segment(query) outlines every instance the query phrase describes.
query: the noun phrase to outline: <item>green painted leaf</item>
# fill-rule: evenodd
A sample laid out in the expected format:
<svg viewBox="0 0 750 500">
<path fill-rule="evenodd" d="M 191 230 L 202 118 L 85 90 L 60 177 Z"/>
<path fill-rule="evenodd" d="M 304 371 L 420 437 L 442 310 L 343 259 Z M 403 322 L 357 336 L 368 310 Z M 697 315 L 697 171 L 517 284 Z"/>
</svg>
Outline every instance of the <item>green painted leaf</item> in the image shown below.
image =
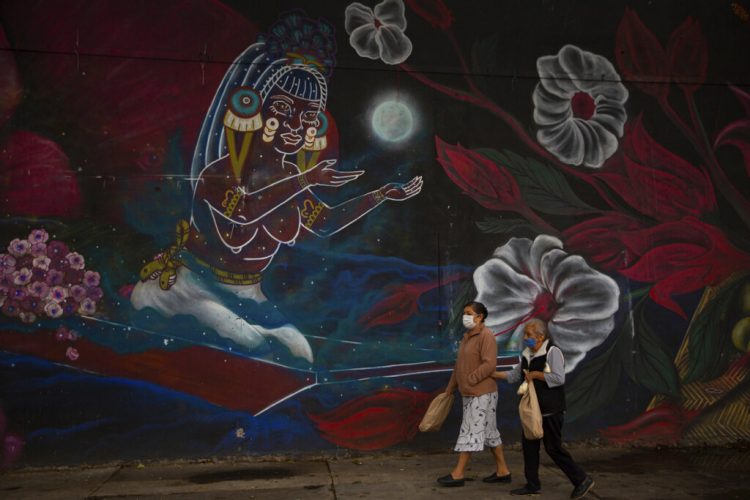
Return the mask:
<svg viewBox="0 0 750 500">
<path fill-rule="evenodd" d="M 633 314 L 626 320 L 617 343 L 618 355 L 627 374 L 632 380 L 655 393 L 678 399 L 680 395 L 680 384 L 679 377 L 672 358 L 664 344 L 653 331 L 648 324 L 644 316 L 642 302 L 634 309 Z"/>
<path fill-rule="evenodd" d="M 531 207 L 540 212 L 556 215 L 572 215 L 597 212 L 597 209 L 582 201 L 574 192 L 564 176 L 558 168 L 541 162 L 531 157 L 524 157 L 509 150 L 498 151 L 491 149 L 477 149 L 476 151 L 508 169 L 518 182 L 523 198 Z"/>
<path fill-rule="evenodd" d="M 684 383 L 713 379 L 723 373 L 733 352 L 730 333 L 732 326 L 728 324 L 727 316 L 736 299 L 738 292 L 747 280 L 738 279 L 730 284 L 721 288 L 716 295 L 701 311 L 693 320 L 687 332 L 688 344 L 688 368 L 685 376 Z"/>
<path fill-rule="evenodd" d="M 534 226 L 527 221 L 523 219 L 514 218 L 510 219 L 504 219 L 496 217 L 486 217 L 481 221 L 477 221 L 476 224 L 479 229 L 484 233 L 491 234 L 504 234 L 524 229 L 528 229 L 535 231 Z"/>
<path fill-rule="evenodd" d="M 615 344 L 596 358 L 586 363 L 580 370 L 576 370 L 576 375 L 572 382 L 566 384 L 566 391 L 567 417 L 572 420 L 590 413 L 608 403 L 617 392 L 616 389 L 619 384 L 622 368 L 619 358 L 615 354 Z"/>
</svg>

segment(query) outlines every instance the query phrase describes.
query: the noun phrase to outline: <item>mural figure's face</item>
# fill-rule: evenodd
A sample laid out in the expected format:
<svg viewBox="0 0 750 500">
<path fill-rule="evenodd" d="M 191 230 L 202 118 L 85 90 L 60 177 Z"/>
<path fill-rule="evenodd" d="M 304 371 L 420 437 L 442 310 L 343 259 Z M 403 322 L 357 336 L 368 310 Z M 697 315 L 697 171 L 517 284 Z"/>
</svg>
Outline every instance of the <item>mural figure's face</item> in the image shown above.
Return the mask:
<svg viewBox="0 0 750 500">
<path fill-rule="evenodd" d="M 318 119 L 318 114 L 323 111 L 320 100 L 310 100 L 295 96 L 275 86 L 264 100 L 264 117 L 267 119 L 272 117 L 278 120 L 279 126 L 274 137 L 273 146 L 276 151 L 283 154 L 293 154 L 298 152 L 304 145 L 306 131 L 311 127 L 318 127 L 320 123 Z"/>
</svg>

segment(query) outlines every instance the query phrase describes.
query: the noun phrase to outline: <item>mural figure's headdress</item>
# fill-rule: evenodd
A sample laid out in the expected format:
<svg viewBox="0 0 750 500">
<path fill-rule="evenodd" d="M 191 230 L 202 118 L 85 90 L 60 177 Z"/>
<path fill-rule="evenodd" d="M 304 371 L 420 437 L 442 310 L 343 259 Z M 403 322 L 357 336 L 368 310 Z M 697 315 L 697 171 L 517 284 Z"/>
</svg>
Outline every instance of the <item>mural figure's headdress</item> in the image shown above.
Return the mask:
<svg viewBox="0 0 750 500">
<path fill-rule="evenodd" d="M 192 162 L 191 173 L 193 188 L 200 173 L 208 164 L 231 153 L 228 143 L 235 143 L 235 138 L 227 130 L 247 133 L 240 151 L 247 151 L 252 133 L 263 126 L 260 110 L 264 99 L 275 86 L 295 96 L 320 102 L 320 124 L 316 129 L 314 137 L 306 137 L 305 150 L 316 152 L 324 148 L 328 117 L 324 110 L 328 96 L 327 81 L 335 65 L 335 34 L 333 26 L 323 20 L 314 20 L 307 17 L 300 11 L 293 11 L 283 16 L 263 35 L 259 35 L 256 42 L 239 55 L 225 75 L 216 93 L 202 125 Z"/>
</svg>

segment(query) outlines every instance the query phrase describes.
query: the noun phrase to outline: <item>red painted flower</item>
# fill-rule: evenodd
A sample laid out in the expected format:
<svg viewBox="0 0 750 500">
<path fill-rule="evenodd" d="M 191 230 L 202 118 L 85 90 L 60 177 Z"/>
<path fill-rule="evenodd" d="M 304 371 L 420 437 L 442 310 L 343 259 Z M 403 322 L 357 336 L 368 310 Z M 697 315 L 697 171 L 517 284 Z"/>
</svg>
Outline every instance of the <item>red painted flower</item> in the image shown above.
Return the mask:
<svg viewBox="0 0 750 500">
<path fill-rule="evenodd" d="M 624 142 L 621 155 L 612 165 L 612 171 L 594 174 L 603 180 L 634 208 L 649 216 L 661 221 L 676 220 L 688 215 L 699 216 L 716 208 L 716 201 L 710 177 L 703 171 L 660 145 L 646 131 L 639 115 L 630 126 Z"/>
<path fill-rule="evenodd" d="M 22 131 L 11 135 L 0 152 L 0 168 L 4 176 L 3 186 L 0 190 L 0 208 L 3 212 L 20 215 L 74 217 L 80 213 L 81 205 L 81 198 L 75 171 L 71 169 L 66 155 L 55 142 L 30 132 Z"/>
<path fill-rule="evenodd" d="M 442 0 L 406 0 L 406 4 L 418 15 L 427 21 L 433 26 L 442 30 L 446 30 L 450 28 L 454 20 L 453 14 Z"/>
<path fill-rule="evenodd" d="M 720 230 L 693 217 L 687 217 L 679 221 L 664 223 L 651 228 L 635 231 L 622 235 L 623 242 L 631 252 L 640 257 L 634 265 L 620 271 L 625 276 L 636 281 L 654 283 L 649 295 L 655 302 L 685 318 L 686 314 L 671 296 L 692 292 L 709 285 L 716 285 L 735 272 L 750 268 L 750 255 L 740 251 L 731 244 Z"/>
<path fill-rule="evenodd" d="M 221 2 L 197 0 L 165 0 L 158 2 L 91 2 L 80 0 L 41 3 L 22 0 L 6 0 L 0 3 L 0 18 L 13 28 L 12 45 L 32 49 L 42 54 L 69 54 L 74 50 L 78 56 L 35 57 L 34 71 L 24 75 L 25 86 L 41 102 L 55 102 L 54 120 L 73 147 L 85 145 L 90 159 L 96 159 L 96 174 L 128 172 L 138 169 L 158 173 L 175 132 L 181 131 L 183 152 L 191 154 L 205 112 L 228 65 L 217 61 L 230 61 L 250 44 L 257 34 L 257 27 Z M 44 26 L 44 36 L 39 36 L 39 26 Z"/>
<path fill-rule="evenodd" d="M 702 85 L 706 78 L 708 62 L 708 50 L 706 40 L 700 28 L 700 23 L 689 17 L 671 34 L 667 49 L 672 79 L 687 93 L 692 93 Z"/>
<path fill-rule="evenodd" d="M 437 286 L 433 283 L 423 283 L 421 284 L 406 284 L 398 288 L 388 296 L 374 305 L 358 322 L 366 328 L 370 328 L 381 325 L 386 325 L 398 323 L 407 319 L 417 312 L 419 297 L 426 291 Z"/>
<path fill-rule="evenodd" d="M 374 305 L 358 322 L 366 328 L 370 328 L 381 325 L 386 325 L 395 324 L 404 321 L 416 313 L 419 307 L 418 301 L 422 294 L 439 286 L 443 286 L 465 276 L 462 274 L 457 274 L 441 281 L 434 281 L 419 283 L 406 284 L 399 287 L 386 297 Z"/>
<path fill-rule="evenodd" d="M 607 441 L 614 444 L 630 444 L 640 442 L 646 442 L 650 444 L 675 445 L 679 442 L 685 429 L 699 412 L 688 411 L 676 405 L 665 403 L 645 412 L 628 423 L 618 426 L 612 426 L 599 431 L 602 437 Z"/>
<path fill-rule="evenodd" d="M 525 206 L 516 180 L 508 170 L 478 152 L 467 149 L 459 145 L 454 146 L 447 143 L 436 136 L 437 159 L 451 180 L 469 196 L 486 208 L 494 210 L 518 211 Z"/>
<path fill-rule="evenodd" d="M 570 227 L 563 232 L 563 238 L 569 251 L 576 254 L 581 254 L 594 263 L 596 268 L 608 271 L 623 269 L 636 260 L 637 256 L 622 243 L 622 234 L 644 228 L 643 224 L 636 219 L 623 214 L 613 213 L 590 219 Z"/>
<path fill-rule="evenodd" d="M 418 429 L 418 425 L 432 397 L 429 393 L 402 389 L 390 389 L 354 399 L 325 413 L 308 415 L 315 423 L 324 438 L 339 446 L 360 450 L 372 450 L 385 448 L 413 438 Z"/>
<path fill-rule="evenodd" d="M 645 25 L 632 9 L 626 8 L 625 13 L 618 27 L 616 35 L 616 55 L 619 68 L 624 80 L 632 82 L 644 92 L 658 98 L 666 98 L 669 91 L 669 72 L 670 68 L 665 50 L 656 37 Z"/>
</svg>

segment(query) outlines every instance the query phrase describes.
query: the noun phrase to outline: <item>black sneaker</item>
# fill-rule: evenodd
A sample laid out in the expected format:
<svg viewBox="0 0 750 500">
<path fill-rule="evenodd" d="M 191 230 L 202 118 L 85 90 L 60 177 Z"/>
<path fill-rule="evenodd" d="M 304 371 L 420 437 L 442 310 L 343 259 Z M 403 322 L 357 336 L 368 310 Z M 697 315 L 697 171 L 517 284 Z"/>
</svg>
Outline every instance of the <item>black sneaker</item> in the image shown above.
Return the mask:
<svg viewBox="0 0 750 500">
<path fill-rule="evenodd" d="M 515 489 L 510 491 L 511 495 L 537 495 L 541 492 L 540 491 L 539 489 L 533 490 L 535 489 L 530 489 L 528 485 L 525 486 L 517 489 Z"/>
<path fill-rule="evenodd" d="M 571 494 L 570 499 L 578 499 L 582 498 L 587 495 L 594 485 L 594 480 L 590 476 L 586 476 L 586 477 L 579 485 L 575 487 Z"/>
</svg>

